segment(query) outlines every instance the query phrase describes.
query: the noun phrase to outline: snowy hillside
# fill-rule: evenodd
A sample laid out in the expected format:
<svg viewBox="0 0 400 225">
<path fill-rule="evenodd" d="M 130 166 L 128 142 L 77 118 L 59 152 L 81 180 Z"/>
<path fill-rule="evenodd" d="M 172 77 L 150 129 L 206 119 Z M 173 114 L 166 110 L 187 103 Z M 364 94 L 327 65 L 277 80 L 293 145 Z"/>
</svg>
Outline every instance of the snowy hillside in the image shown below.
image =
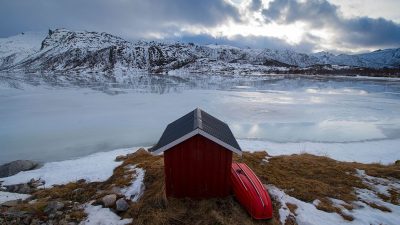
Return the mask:
<svg viewBox="0 0 400 225">
<path fill-rule="evenodd" d="M 346 65 L 351 66 L 379 68 L 387 67 L 391 67 L 400 68 L 400 48 L 396 48 L 398 49 L 393 49 L 379 50 L 369 53 L 360 54 L 356 55 L 348 55 L 344 54 L 336 55 L 326 52 L 323 52 L 312 54 L 320 60 L 321 64 L 327 64 Z"/>
<path fill-rule="evenodd" d="M 76 32 L 63 29 L 58 29 L 50 32 L 42 41 L 43 36 L 31 34 L 23 34 L 8 38 L 0 39 L 0 70 L 7 71 L 40 72 L 48 73 L 81 72 L 99 72 L 114 73 L 137 72 L 164 73 L 174 74 L 181 73 L 208 73 L 231 74 L 262 74 L 286 71 L 323 65 L 335 65 L 370 68 L 400 68 L 400 49 L 390 49 L 355 55 L 336 55 L 325 52 L 310 54 L 299 53 L 289 50 L 253 49 L 244 49 L 221 45 L 199 45 L 176 42 L 177 43 L 149 42 L 142 41 L 136 42 L 129 42 L 121 38 L 105 33 L 81 31 Z M 330 66 L 326 68 L 340 68 Z"/>
<path fill-rule="evenodd" d="M 0 38 L 0 68 L 4 68 L 18 63 L 22 61 L 25 58 L 40 50 L 40 44 L 46 36 L 44 33 L 38 33 L 31 32 L 27 33 L 22 33 L 15 36 L 10 37 L 6 38 Z"/>
</svg>

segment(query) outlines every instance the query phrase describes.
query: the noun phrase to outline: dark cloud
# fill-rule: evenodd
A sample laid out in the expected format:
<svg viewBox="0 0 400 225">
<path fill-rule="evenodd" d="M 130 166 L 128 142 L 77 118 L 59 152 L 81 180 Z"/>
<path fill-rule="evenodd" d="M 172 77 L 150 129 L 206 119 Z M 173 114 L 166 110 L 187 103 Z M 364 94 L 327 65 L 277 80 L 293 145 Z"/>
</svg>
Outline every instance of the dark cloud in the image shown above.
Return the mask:
<svg viewBox="0 0 400 225">
<path fill-rule="evenodd" d="M 307 52 L 317 48 L 322 45 L 325 40 L 307 33 L 303 36 L 303 40 L 297 45 L 290 45 L 284 40 L 271 37 L 238 35 L 231 38 L 214 38 L 208 35 L 195 35 L 182 32 L 182 27 L 190 26 L 196 28 L 213 28 L 232 20 L 238 23 L 246 24 L 249 20 L 245 15 L 240 15 L 237 8 L 224 0 L 86 0 L 0 0 L 0 37 L 10 36 L 22 32 L 61 28 L 76 30 L 102 31 L 121 36 L 128 39 L 164 38 L 171 39 L 182 36 L 189 41 L 201 43 L 205 42 L 227 44 L 243 47 L 262 48 L 287 48 Z M 261 0 L 250 0 L 247 10 L 262 12 L 266 22 L 274 21 L 279 24 L 290 24 L 298 21 L 305 22 L 310 30 L 324 28 L 330 31 L 336 38 L 333 43 L 343 49 L 374 47 L 378 48 L 395 47 L 400 46 L 400 24 L 382 18 L 374 19 L 366 17 L 344 18 L 341 14 L 339 7 L 330 3 L 326 0 L 272 0 L 265 10 Z"/>
<path fill-rule="evenodd" d="M 400 24 L 395 23 L 382 18 L 374 19 L 369 18 L 365 17 L 360 18 L 352 19 L 344 21 L 345 28 L 343 30 L 343 37 L 349 42 L 353 44 L 357 44 L 365 46 L 380 46 L 378 45 L 396 46 L 400 45 Z"/>
<path fill-rule="evenodd" d="M 333 32 L 337 38 L 336 41 L 338 45 L 346 46 L 369 47 L 391 47 L 400 45 L 400 25 L 392 21 L 381 18 L 376 19 L 365 17 L 360 17 L 347 19 L 342 16 L 338 7 L 330 3 L 326 0 L 309 0 L 302 2 L 295 0 L 275 0 L 269 3 L 268 8 L 263 10 L 262 12 L 267 22 L 274 21 L 281 24 L 290 24 L 299 21 L 306 23 L 311 28 L 327 28 Z"/>
<path fill-rule="evenodd" d="M 253 11 L 257 11 L 261 9 L 262 7 L 262 1 L 260 0 L 251 0 L 250 5 L 249 5 L 251 10 Z"/>
<path fill-rule="evenodd" d="M 337 6 L 333 5 L 328 2 L 324 0 L 308 0 L 304 2 L 299 2 L 295 0 L 275 0 L 270 2 L 267 9 L 263 10 L 263 15 L 269 20 L 284 24 L 293 23 L 297 21 L 301 21 L 306 22 L 310 24 L 315 27 L 319 27 L 323 26 L 328 23 L 335 23 L 338 19 L 338 11 Z"/>
<path fill-rule="evenodd" d="M 223 0 L 204 0 L 200 1 L 194 0 L 115 0 L 111 1 L 107 0 L 69 0 L 65 1 L 57 0 L 0 0 L 0 36 L 8 36 L 22 31 L 33 30 L 44 30 L 48 28 L 63 27 L 73 29 L 82 29 L 106 31 L 118 34 L 134 35 L 139 36 L 150 32 L 171 32 L 178 30 L 180 26 L 185 25 L 202 26 L 211 27 L 223 23 L 228 19 L 239 21 L 240 17 L 237 8 L 227 3 Z"/>
</svg>

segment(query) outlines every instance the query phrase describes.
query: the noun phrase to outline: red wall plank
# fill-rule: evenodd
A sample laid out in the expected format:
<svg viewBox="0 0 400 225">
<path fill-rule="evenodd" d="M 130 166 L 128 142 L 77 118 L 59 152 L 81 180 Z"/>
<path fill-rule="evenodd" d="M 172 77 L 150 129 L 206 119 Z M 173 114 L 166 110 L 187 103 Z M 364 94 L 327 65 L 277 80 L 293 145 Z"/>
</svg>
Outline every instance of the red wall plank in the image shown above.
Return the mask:
<svg viewBox="0 0 400 225">
<path fill-rule="evenodd" d="M 228 196 L 231 192 L 230 173 L 232 158 L 232 152 L 204 137 L 200 135 L 196 135 L 164 152 L 166 192 L 167 196 L 178 197 L 203 198 L 218 197 Z"/>
</svg>

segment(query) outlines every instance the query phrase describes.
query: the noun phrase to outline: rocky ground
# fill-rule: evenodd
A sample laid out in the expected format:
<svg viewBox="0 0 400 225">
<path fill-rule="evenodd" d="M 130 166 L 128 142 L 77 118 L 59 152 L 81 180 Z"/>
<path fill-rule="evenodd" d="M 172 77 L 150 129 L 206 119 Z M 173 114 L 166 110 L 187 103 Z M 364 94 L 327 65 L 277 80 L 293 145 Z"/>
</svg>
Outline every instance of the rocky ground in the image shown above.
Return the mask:
<svg viewBox="0 0 400 225">
<path fill-rule="evenodd" d="M 269 221 L 254 221 L 233 197 L 195 201 L 188 199 L 165 198 L 163 171 L 163 157 L 150 155 L 144 148 L 133 153 L 115 158 L 122 164 L 115 168 L 112 176 L 103 182 L 90 182 L 79 180 L 67 184 L 44 188 L 43 181 L 32 180 L 28 183 L 3 187 L 8 191 L 29 193 L 30 195 L 22 199 L 3 202 L 0 206 L 0 224 L 36 224 L 40 225 L 49 224 L 71 225 L 84 224 L 227 224 L 320 224 L 348 223 L 353 224 L 379 224 L 396 224 L 400 214 L 400 163 L 390 165 L 351 163 L 336 161 L 329 158 L 306 154 L 270 157 L 266 152 L 244 153 L 242 157 L 235 156 L 234 160 L 244 162 L 252 168 L 269 190 L 274 205 L 274 218 Z"/>
</svg>

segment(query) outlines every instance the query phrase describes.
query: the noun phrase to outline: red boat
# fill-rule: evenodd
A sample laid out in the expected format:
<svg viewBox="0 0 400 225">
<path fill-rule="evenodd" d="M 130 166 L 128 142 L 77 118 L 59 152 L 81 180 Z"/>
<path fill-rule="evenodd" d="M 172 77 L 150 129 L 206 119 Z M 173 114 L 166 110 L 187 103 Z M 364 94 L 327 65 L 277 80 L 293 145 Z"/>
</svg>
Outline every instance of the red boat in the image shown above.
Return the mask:
<svg viewBox="0 0 400 225">
<path fill-rule="evenodd" d="M 272 205 L 271 200 L 267 191 L 264 186 L 259 179 L 255 174 L 246 164 L 242 163 L 236 163 L 232 163 L 231 176 L 232 183 L 234 194 L 240 203 L 244 206 L 251 216 L 255 219 L 271 219 L 273 216 Z"/>
</svg>

